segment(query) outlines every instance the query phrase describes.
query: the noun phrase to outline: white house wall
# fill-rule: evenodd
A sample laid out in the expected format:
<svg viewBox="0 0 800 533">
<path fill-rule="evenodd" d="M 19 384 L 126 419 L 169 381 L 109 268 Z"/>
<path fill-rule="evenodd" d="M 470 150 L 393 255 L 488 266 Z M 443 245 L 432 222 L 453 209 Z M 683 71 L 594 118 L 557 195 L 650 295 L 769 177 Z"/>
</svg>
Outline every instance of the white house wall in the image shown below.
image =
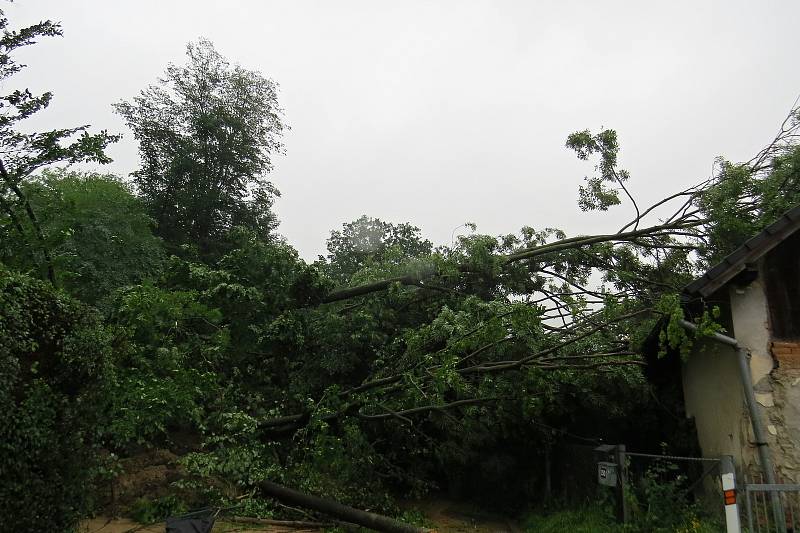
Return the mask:
<svg viewBox="0 0 800 533">
<path fill-rule="evenodd" d="M 722 455 L 732 455 L 736 463 L 740 465 L 747 459 L 741 454 L 747 443 L 747 420 L 735 351 L 729 346 L 708 340 L 703 340 L 695 345 L 692 353 L 684 364 L 682 374 L 685 407 L 687 416 L 694 418 L 702 454 L 706 457 L 718 457 Z"/>
</svg>

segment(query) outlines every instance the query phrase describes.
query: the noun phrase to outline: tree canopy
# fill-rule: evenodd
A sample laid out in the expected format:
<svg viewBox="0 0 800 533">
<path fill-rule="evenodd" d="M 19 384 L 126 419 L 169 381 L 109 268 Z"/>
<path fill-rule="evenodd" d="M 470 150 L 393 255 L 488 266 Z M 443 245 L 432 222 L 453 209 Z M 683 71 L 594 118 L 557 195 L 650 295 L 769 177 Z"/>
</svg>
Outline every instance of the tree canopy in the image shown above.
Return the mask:
<svg viewBox="0 0 800 533">
<path fill-rule="evenodd" d="M 95 304 L 118 288 L 139 282 L 158 273 L 164 258 L 162 241 L 151 233 L 155 222 L 147 215 L 141 200 L 132 194 L 128 185 L 115 176 L 56 169 L 43 171 L 40 175 L 21 184 L 20 188 L 39 218 L 45 245 L 51 254 L 52 264 L 59 274 L 59 285 L 84 302 Z M 26 242 L 19 239 L 3 239 L 3 262 L 21 271 L 27 271 L 39 276 L 44 266 L 32 260 L 26 252 Z"/>
<path fill-rule="evenodd" d="M 271 157 L 284 149 L 280 139 L 285 127 L 277 98 L 277 85 L 259 73 L 231 64 L 217 52 L 211 42 L 202 39 L 187 46 L 187 63 L 183 65 L 169 64 L 163 77 L 131 100 L 115 104 L 115 109 L 127 122 L 140 146 L 141 168 L 134 173 L 134 182 L 158 223 L 157 233 L 169 243 L 176 245 L 192 244 L 205 254 L 217 248 L 230 228 L 241 224 L 268 237 L 278 224 L 270 208 L 278 191 L 265 177 L 272 167 Z"/>
</svg>

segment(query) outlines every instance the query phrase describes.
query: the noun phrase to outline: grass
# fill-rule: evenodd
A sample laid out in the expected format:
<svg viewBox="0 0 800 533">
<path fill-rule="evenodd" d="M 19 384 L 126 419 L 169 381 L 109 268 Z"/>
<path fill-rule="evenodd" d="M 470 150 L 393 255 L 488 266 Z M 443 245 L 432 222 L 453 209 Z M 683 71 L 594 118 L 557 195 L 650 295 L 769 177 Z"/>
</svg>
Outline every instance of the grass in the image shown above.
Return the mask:
<svg viewBox="0 0 800 533">
<path fill-rule="evenodd" d="M 694 514 L 687 514 L 683 524 L 677 526 L 659 527 L 652 524 L 635 522 L 624 526 L 617 523 L 607 508 L 598 505 L 572 509 L 555 510 L 544 514 L 535 513 L 527 516 L 524 523 L 525 532 L 534 533 L 650 533 L 654 531 L 677 533 L 714 533 L 720 531 L 722 526 L 713 520 L 699 518 Z"/>
<path fill-rule="evenodd" d="M 575 509 L 565 509 L 546 514 L 532 514 L 527 517 L 524 524 L 526 531 L 541 533 L 559 533 L 563 532 L 580 533 L 622 532 L 621 528 L 608 513 L 605 509 L 599 506 L 592 506 Z"/>
</svg>

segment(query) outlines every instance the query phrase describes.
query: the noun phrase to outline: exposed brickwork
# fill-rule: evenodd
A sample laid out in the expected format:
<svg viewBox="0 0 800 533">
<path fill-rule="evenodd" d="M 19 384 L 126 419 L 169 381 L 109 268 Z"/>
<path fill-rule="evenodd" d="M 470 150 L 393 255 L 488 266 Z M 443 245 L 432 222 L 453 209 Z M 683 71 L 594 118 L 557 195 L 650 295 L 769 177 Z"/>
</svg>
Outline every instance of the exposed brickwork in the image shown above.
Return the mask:
<svg viewBox="0 0 800 533">
<path fill-rule="evenodd" d="M 782 369 L 787 369 L 800 370 L 800 341 L 776 341 L 772 343 L 772 354 L 779 363 Z"/>
</svg>

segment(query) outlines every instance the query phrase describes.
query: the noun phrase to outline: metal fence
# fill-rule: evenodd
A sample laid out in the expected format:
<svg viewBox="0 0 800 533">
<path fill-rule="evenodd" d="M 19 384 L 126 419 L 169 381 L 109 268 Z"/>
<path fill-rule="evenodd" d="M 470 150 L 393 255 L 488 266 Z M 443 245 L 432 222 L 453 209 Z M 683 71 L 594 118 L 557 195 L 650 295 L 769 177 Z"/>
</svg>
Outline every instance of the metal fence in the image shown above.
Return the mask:
<svg viewBox="0 0 800 533">
<path fill-rule="evenodd" d="M 673 510 L 691 503 L 695 510 L 710 519 L 723 521 L 726 511 L 722 505 L 726 498 L 734 498 L 735 490 L 724 491 L 733 488 L 732 462 L 728 459 L 680 456 L 627 451 L 624 445 L 602 445 L 596 448 L 604 460 L 598 462 L 597 483 L 615 487 L 614 496 L 617 518 L 621 522 L 633 522 L 645 526 L 652 522 L 656 524 L 679 518 Z M 730 487 L 724 487 L 723 479 L 725 472 L 730 473 Z M 738 523 L 738 510 L 735 514 Z"/>
<path fill-rule="evenodd" d="M 758 482 L 746 482 L 743 487 L 746 521 L 749 533 L 791 533 L 800 532 L 800 484 L 772 484 L 764 483 L 763 476 L 759 475 L 753 480 Z"/>
<path fill-rule="evenodd" d="M 629 452 L 625 452 L 630 489 L 636 491 L 637 486 L 655 483 L 662 487 L 658 494 L 663 498 L 676 498 L 675 504 L 691 502 L 705 516 L 714 516 L 716 520 L 724 520 L 722 504 L 724 500 L 722 477 L 721 459 Z M 636 509 L 630 514 L 635 515 Z M 665 492 L 666 486 L 670 489 Z"/>
<path fill-rule="evenodd" d="M 725 530 L 729 533 L 741 533 L 745 525 L 747 533 L 800 533 L 800 483 L 767 483 L 763 474 L 743 478 L 745 483 L 737 481 L 732 457 L 704 458 L 630 452 L 622 445 L 602 445 L 592 450 L 597 461 L 597 482 L 601 485 L 608 485 L 616 488 L 615 500 L 618 506 L 618 519 L 623 523 L 636 516 L 637 509 L 628 509 L 628 503 L 624 493 L 629 490 L 636 490 L 636 485 L 644 481 L 660 486 L 672 484 L 672 490 L 659 495 L 686 498 L 698 504 L 707 503 L 708 516 L 718 516 L 725 524 Z M 683 465 L 675 470 L 658 468 L 654 478 L 652 467 L 654 463 Z M 681 479 L 673 478 L 671 474 L 678 474 Z"/>
<path fill-rule="evenodd" d="M 641 526 L 663 527 L 676 519 L 685 520 L 674 511 L 690 502 L 694 508 L 690 512 L 697 513 L 729 533 L 741 533 L 745 492 L 740 488 L 738 492 L 733 457 L 706 458 L 632 452 L 627 451 L 624 445 L 602 445 L 594 449 L 607 459 L 597 463 L 597 483 L 614 487 L 618 521 L 623 523 L 631 521 Z M 748 518 L 752 517 L 751 532 L 762 531 L 795 532 L 794 523 L 787 529 L 755 529 L 756 525 L 773 524 L 782 524 L 783 508 L 776 497 L 765 498 L 762 494 L 757 511 L 754 506 L 748 507 Z M 800 517 L 800 507 L 794 506 L 790 514 L 791 518 Z M 749 484 L 754 492 L 765 485 Z M 756 501 L 756 496 L 749 495 L 752 504 Z M 762 505 L 769 499 L 769 506 Z"/>
</svg>

